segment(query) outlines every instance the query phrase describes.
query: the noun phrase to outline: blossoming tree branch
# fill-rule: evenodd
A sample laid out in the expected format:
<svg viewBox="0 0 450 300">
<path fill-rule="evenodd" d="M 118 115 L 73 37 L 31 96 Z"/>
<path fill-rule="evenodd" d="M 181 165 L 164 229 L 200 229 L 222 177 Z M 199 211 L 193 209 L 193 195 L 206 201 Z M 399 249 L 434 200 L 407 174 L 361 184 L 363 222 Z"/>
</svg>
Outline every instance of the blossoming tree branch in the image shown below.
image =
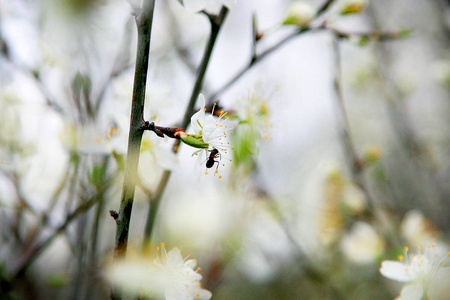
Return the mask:
<svg viewBox="0 0 450 300">
<path fill-rule="evenodd" d="M 139 152 L 142 135 L 145 130 L 151 131 L 161 138 L 167 137 L 175 140 L 173 151 L 177 153 L 180 141 L 189 146 L 198 149 L 192 155 L 198 157 L 195 166 L 199 175 L 201 168 L 205 170 L 204 174 L 208 175 L 208 169 L 213 169 L 214 175 L 218 173 L 220 164 L 225 165 L 224 160 L 231 160 L 229 151 L 234 149 L 229 138 L 236 128 L 236 124 L 249 122 L 236 116 L 234 122 L 228 118 L 227 113 L 220 111 L 215 117 L 215 102 L 211 110 L 207 113 L 205 97 L 200 94 L 209 62 L 221 27 L 225 20 L 228 10 L 234 6 L 235 1 L 231 0 L 216 1 L 184 0 L 179 0 L 188 10 L 205 14 L 211 22 L 211 32 L 185 114 L 181 123 L 183 127 L 165 127 L 157 125 L 153 122 L 143 120 L 143 111 L 150 42 L 154 5 L 154 0 L 145 0 L 141 7 L 135 7 L 136 22 L 138 29 L 138 47 L 137 51 L 135 80 L 131 116 L 127 160 L 121 206 L 118 212 L 110 211 L 117 224 L 116 243 L 116 257 L 124 256 L 127 246 L 128 234 L 133 198 L 137 177 L 137 166 L 139 159 Z M 266 33 L 259 30 L 255 16 L 253 22 L 253 54 L 249 63 L 227 83 L 210 97 L 210 104 L 222 93 L 232 85 L 257 63 L 261 61 L 268 55 L 292 39 L 302 34 L 315 31 L 326 30 L 330 31 L 339 39 L 359 38 L 362 44 L 371 39 L 381 40 L 397 39 L 406 35 L 408 31 L 388 32 L 371 32 L 349 33 L 330 27 L 326 21 L 322 21 L 318 24 L 310 25 L 328 10 L 333 1 L 328 0 L 316 11 L 303 2 L 294 2 L 290 7 L 285 19 L 280 25 L 285 26 L 292 26 L 297 28 L 292 34 L 275 45 L 258 54 L 257 46 L 262 39 L 274 33 L 277 29 Z M 150 240 L 156 214 L 161 200 L 161 196 L 167 184 L 171 172 L 166 170 L 161 179 L 154 201 L 150 205 L 145 234 L 146 240 Z M 341 10 L 341 15 L 358 13 L 368 4 L 364 1 L 349 1 Z M 199 299 L 208 299 L 212 294 L 202 291 L 196 296 L 186 290 L 180 294 L 184 296 L 192 296 Z M 223 5 L 219 14 L 209 13 L 207 9 L 213 7 L 219 7 Z M 166 292 L 166 299 L 173 297 L 177 299 L 179 291 Z M 193 115 L 195 103 L 198 102 L 200 109 Z M 186 133 L 186 125 L 194 132 Z M 119 295 L 113 292 L 114 298 Z M 163 250 L 168 259 L 169 255 Z M 170 253 L 179 250 L 173 249 Z M 186 283 L 186 287 L 191 285 Z"/>
<path fill-rule="evenodd" d="M 392 7 L 369 0 L 271 1 L 203 0 L 130 0 L 124 1 L 51 0 L 37 2 L 5 1 L 0 12 L 0 263 L 0 298 L 143 299 L 323 299 L 392 299 L 448 299 L 448 181 L 445 121 L 438 125 L 450 77 L 450 64 L 443 52 L 448 24 L 436 17 L 446 9 L 436 9 L 442 1 L 392 0 Z M 411 11 L 420 11 L 420 18 L 411 17 Z M 406 67 L 408 78 L 399 77 Z"/>
</svg>

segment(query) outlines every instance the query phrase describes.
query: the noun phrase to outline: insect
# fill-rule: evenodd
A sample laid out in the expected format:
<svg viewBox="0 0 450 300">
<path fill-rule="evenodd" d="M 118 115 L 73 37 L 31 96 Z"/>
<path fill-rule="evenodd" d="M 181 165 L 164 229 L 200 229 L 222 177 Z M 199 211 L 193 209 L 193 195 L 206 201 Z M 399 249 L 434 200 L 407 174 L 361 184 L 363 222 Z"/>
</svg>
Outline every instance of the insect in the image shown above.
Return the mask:
<svg viewBox="0 0 450 300">
<path fill-rule="evenodd" d="M 219 161 L 215 159 L 219 158 L 220 160 L 221 156 L 219 152 L 216 148 L 211 149 L 213 150 L 208 150 L 210 153 L 208 158 L 206 162 L 206 168 L 212 168 L 216 162 L 217 164 L 216 171 L 219 165 Z"/>
</svg>

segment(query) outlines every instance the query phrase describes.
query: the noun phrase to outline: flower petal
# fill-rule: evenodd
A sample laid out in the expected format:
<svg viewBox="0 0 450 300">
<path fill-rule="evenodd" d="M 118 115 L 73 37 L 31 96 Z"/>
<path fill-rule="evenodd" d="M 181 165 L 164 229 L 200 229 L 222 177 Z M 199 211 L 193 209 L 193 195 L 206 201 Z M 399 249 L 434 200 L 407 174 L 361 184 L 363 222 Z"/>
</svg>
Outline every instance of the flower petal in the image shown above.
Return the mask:
<svg viewBox="0 0 450 300">
<path fill-rule="evenodd" d="M 205 121 L 205 99 L 204 97 L 201 93 L 198 98 L 198 101 L 200 105 L 200 109 L 191 117 L 191 123 L 192 128 L 196 134 L 200 134 L 198 133 L 203 129 Z"/>
<path fill-rule="evenodd" d="M 204 300 L 202 299 L 206 300 L 210 299 L 212 297 L 212 293 L 211 292 L 207 290 L 201 289 L 201 291 L 200 289 L 196 295 L 195 299 Z"/>
<path fill-rule="evenodd" d="M 401 298 L 399 299 L 416 300 L 421 300 L 423 296 L 423 286 L 419 283 L 415 283 L 417 284 L 409 284 L 404 287 L 401 292 Z"/>
<path fill-rule="evenodd" d="M 380 272 L 382 275 L 390 279 L 402 282 L 409 282 L 412 280 L 411 279 L 404 264 L 401 263 L 396 261 L 383 261 L 381 265 Z"/>
</svg>

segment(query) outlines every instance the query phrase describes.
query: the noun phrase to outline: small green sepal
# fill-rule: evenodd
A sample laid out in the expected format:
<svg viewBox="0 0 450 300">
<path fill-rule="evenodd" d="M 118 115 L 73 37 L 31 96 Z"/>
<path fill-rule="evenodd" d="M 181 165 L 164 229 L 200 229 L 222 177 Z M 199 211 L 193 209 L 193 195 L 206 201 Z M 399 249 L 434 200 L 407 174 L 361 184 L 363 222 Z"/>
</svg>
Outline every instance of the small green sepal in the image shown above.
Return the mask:
<svg viewBox="0 0 450 300">
<path fill-rule="evenodd" d="M 205 149 L 209 147 L 209 144 L 205 143 L 200 135 L 187 135 L 186 137 L 182 137 L 181 140 L 184 143 L 192 147 L 196 148 Z"/>
</svg>

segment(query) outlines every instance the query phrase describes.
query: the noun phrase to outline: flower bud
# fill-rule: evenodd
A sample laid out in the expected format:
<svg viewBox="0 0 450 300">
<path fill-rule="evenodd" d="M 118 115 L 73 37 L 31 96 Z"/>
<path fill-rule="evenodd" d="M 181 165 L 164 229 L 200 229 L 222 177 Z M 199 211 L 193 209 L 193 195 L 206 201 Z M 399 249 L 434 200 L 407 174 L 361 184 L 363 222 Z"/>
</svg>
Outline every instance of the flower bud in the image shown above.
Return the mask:
<svg viewBox="0 0 450 300">
<path fill-rule="evenodd" d="M 289 6 L 287 11 L 287 15 L 283 23 L 285 25 L 295 25 L 301 28 L 306 27 L 309 23 L 315 16 L 315 12 L 312 7 L 308 4 L 300 1 L 296 1 Z"/>
<path fill-rule="evenodd" d="M 342 8 L 340 13 L 343 15 L 350 14 L 358 13 L 362 11 L 367 5 L 368 4 L 368 0 L 346 0 Z"/>
<path fill-rule="evenodd" d="M 380 146 L 376 145 L 371 145 L 365 150 L 364 157 L 364 162 L 367 166 L 375 163 L 378 162 L 382 154 L 382 150 Z"/>
</svg>

